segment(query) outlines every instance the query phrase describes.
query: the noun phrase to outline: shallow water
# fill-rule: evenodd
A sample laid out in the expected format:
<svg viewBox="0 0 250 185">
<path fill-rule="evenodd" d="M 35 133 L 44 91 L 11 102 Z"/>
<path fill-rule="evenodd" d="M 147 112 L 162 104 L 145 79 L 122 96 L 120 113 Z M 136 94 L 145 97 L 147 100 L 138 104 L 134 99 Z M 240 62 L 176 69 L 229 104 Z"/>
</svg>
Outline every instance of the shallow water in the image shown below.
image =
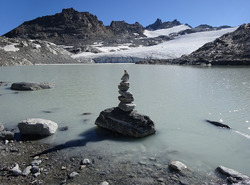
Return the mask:
<svg viewBox="0 0 250 185">
<path fill-rule="evenodd" d="M 250 78 L 249 67 L 213 67 L 209 68 L 178 66 L 160 66 L 125 64 L 100 64 L 96 65 L 55 65 L 4 67 L 0 68 L 0 81 L 8 81 L 8 86 L 0 86 L 0 108 L 1 116 L 0 121 L 8 128 L 15 128 L 18 122 L 27 118 L 41 118 L 53 120 L 58 123 L 59 127 L 68 126 L 68 131 L 58 131 L 56 135 L 43 141 L 58 144 L 68 142 L 68 146 L 84 146 L 89 149 L 93 148 L 98 149 L 104 153 L 111 153 L 121 154 L 121 158 L 131 158 L 140 155 L 146 155 L 158 158 L 162 160 L 179 160 L 185 163 L 194 170 L 208 172 L 214 170 L 218 165 L 223 165 L 250 176 L 250 113 Z M 96 129 L 94 123 L 100 112 L 106 108 L 118 106 L 118 85 L 124 69 L 127 69 L 130 75 L 130 91 L 134 94 L 137 112 L 148 115 L 155 122 L 157 133 L 145 139 L 133 140 L 121 138 L 117 136 L 113 137 L 102 130 Z M 11 83 L 20 81 L 51 82 L 55 84 L 54 89 L 29 92 L 16 92 L 9 89 Z M 222 129 L 205 122 L 206 119 L 220 121 L 231 126 L 232 130 Z M 92 114 L 81 115 L 84 113 Z"/>
</svg>

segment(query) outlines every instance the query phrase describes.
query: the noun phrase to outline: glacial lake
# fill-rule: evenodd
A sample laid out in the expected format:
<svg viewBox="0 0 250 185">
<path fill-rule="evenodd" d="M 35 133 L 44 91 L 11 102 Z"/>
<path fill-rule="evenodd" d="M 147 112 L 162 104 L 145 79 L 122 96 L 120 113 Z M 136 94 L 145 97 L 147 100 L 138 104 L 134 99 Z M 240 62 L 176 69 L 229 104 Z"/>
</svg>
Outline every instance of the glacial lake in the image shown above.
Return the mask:
<svg viewBox="0 0 250 185">
<path fill-rule="evenodd" d="M 121 157 L 130 158 L 147 155 L 163 161 L 170 160 L 178 160 L 186 164 L 194 171 L 212 172 L 217 166 L 222 165 L 236 170 L 250 176 L 250 67 L 206 67 L 172 66 L 143 65 L 127 64 L 95 64 L 93 65 L 50 65 L 0 67 L 0 81 L 8 82 L 7 86 L 0 86 L 0 122 L 10 129 L 15 128 L 20 121 L 29 118 L 42 118 L 54 121 L 61 127 L 68 126 L 68 131 L 58 131 L 55 135 L 42 141 L 57 144 L 77 141 L 80 147 L 98 150 L 104 153 L 113 154 L 121 154 Z M 139 113 L 148 115 L 155 123 L 157 134 L 143 139 L 125 139 L 118 136 L 112 137 L 101 129 L 96 129 L 94 122 L 102 110 L 118 105 L 118 84 L 125 68 L 130 73 L 130 87 L 129 91 L 133 93 L 135 99 L 136 109 Z M 28 92 L 18 92 L 10 90 L 11 83 L 20 81 L 50 82 L 56 85 L 53 89 Z M 207 119 L 217 121 L 227 124 L 232 128 L 231 130 L 219 128 L 204 121 Z"/>
</svg>

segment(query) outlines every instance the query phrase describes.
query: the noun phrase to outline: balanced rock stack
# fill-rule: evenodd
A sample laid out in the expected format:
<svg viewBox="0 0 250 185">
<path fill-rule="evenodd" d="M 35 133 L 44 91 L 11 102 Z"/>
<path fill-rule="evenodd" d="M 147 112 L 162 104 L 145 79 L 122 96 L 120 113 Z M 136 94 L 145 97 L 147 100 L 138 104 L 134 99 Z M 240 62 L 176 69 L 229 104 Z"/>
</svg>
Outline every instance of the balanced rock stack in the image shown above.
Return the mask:
<svg viewBox="0 0 250 185">
<path fill-rule="evenodd" d="M 148 116 L 140 114 L 134 109 L 136 105 L 133 103 L 134 99 L 132 93 L 128 92 L 129 86 L 129 75 L 126 70 L 124 70 L 124 74 L 121 79 L 122 81 L 118 87 L 120 96 L 118 98 L 120 101 L 118 107 L 114 107 L 106 109 L 102 111 L 97 119 L 96 118 L 95 124 L 98 126 L 126 136 L 130 136 L 139 138 L 154 134 L 156 132 L 155 129 L 154 123 Z"/>
<path fill-rule="evenodd" d="M 120 84 L 119 86 L 118 84 L 119 94 L 122 96 L 118 96 L 118 98 L 120 101 L 119 105 L 118 106 L 120 109 L 126 112 L 132 111 L 135 107 L 136 106 L 133 102 L 134 100 L 133 95 L 132 93 L 128 91 L 130 85 L 128 81 L 129 81 L 129 75 L 126 70 L 124 70 L 124 74 L 121 79 L 122 80 Z"/>
</svg>

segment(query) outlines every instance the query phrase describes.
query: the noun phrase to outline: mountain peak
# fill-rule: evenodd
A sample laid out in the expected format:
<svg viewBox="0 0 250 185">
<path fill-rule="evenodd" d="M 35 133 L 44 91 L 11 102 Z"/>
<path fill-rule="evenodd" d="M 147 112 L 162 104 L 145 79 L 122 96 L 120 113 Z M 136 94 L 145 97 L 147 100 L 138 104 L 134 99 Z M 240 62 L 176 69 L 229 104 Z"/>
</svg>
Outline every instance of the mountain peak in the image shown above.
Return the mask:
<svg viewBox="0 0 250 185">
<path fill-rule="evenodd" d="M 154 23 L 147 26 L 146 29 L 150 30 L 154 30 L 161 29 L 169 28 L 180 25 L 182 24 L 176 19 L 175 19 L 172 21 L 162 22 L 162 20 L 158 18 L 157 19 Z"/>
</svg>

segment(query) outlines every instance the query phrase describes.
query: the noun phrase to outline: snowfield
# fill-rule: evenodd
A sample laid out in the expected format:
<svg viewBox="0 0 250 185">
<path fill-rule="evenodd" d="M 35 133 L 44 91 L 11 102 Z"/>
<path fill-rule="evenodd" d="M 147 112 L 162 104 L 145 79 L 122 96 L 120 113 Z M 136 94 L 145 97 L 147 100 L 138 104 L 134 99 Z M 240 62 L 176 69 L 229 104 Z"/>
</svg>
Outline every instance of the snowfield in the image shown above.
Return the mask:
<svg viewBox="0 0 250 185">
<path fill-rule="evenodd" d="M 129 62 L 133 63 L 141 60 L 148 59 L 169 59 L 176 58 L 180 57 L 185 54 L 189 54 L 202 46 L 207 43 L 212 41 L 226 33 L 236 31 L 237 27 L 229 28 L 214 31 L 210 31 L 200 32 L 189 34 L 179 36 L 172 40 L 164 42 L 160 44 L 152 46 L 145 46 L 134 48 L 128 47 L 127 44 L 122 46 L 112 47 L 103 47 L 101 46 L 95 47 L 102 51 L 102 53 L 98 53 L 96 54 L 88 52 L 78 53 L 72 57 L 80 60 L 90 60 L 100 63 L 129 63 Z M 179 30 L 180 31 L 186 27 L 190 28 L 185 25 L 182 25 L 171 28 L 153 31 L 145 31 L 148 37 L 154 37 L 158 36 L 162 34 L 168 35 L 175 32 Z M 120 49 L 122 48 L 127 50 Z"/>
</svg>

